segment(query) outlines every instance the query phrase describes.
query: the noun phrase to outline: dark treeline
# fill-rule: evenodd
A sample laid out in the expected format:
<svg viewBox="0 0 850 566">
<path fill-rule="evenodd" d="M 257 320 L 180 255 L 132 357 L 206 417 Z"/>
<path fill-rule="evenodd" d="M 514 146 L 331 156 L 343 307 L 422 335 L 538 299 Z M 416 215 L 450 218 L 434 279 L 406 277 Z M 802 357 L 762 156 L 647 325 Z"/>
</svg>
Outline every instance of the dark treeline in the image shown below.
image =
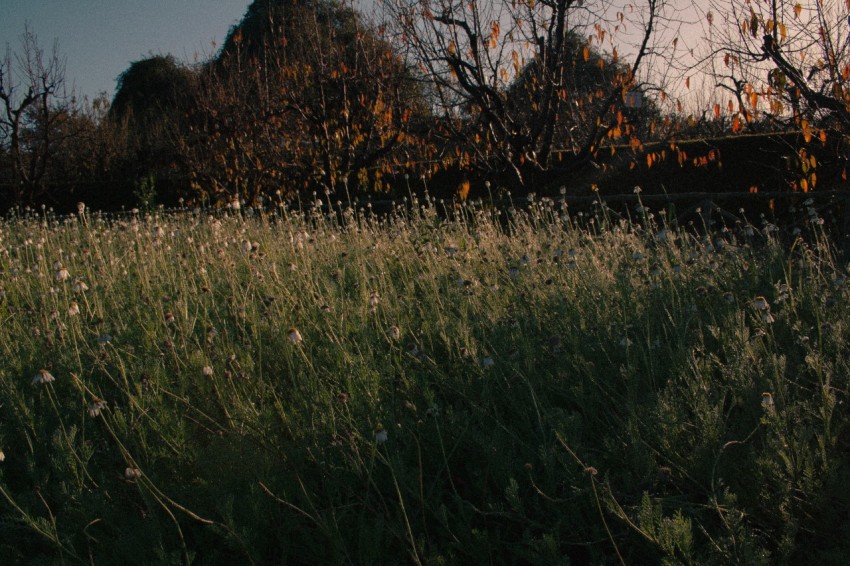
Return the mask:
<svg viewBox="0 0 850 566">
<path fill-rule="evenodd" d="M 252 204 L 317 192 L 345 202 L 376 194 L 386 199 L 424 189 L 458 199 L 510 190 L 514 194 L 585 193 L 593 186 L 619 193 L 638 185 L 651 192 L 793 190 L 804 191 L 845 182 L 847 112 L 844 82 L 850 74 L 842 51 L 807 73 L 791 64 L 803 48 L 784 42 L 787 26 L 777 27 L 777 15 L 752 12 L 745 25 L 764 34 L 762 44 L 750 47 L 749 62 L 773 65 L 766 78 L 752 74 L 743 55 L 730 62 L 731 44 L 716 52 L 728 69 L 713 79 L 730 97 L 726 107 L 717 103 L 689 116 L 666 90 L 669 77 L 651 80 L 658 65 L 676 66 L 676 48 L 664 43 L 674 20 L 658 0 L 646 0 L 631 13 L 617 12 L 619 24 L 604 21 L 585 3 L 562 1 L 525 4 L 475 1 L 463 5 L 407 0 L 383 6 L 381 17 L 365 15 L 337 0 L 255 0 L 212 58 L 191 67 L 166 54 L 134 62 L 119 77 L 115 94 L 82 101 L 69 92 L 59 47 L 46 51 L 29 28 L 0 63 L 0 208 L 47 205 L 59 211 L 74 210 L 79 200 L 98 210 L 186 204 L 223 207 L 236 201 Z M 611 40 L 628 23 L 632 31 L 628 44 Z"/>
</svg>

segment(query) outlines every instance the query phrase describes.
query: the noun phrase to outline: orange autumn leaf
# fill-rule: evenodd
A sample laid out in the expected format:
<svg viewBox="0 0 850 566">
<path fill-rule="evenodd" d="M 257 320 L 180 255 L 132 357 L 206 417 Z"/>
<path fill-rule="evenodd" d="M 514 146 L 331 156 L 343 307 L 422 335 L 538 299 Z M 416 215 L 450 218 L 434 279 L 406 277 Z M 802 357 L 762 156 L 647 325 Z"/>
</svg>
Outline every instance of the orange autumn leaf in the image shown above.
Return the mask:
<svg viewBox="0 0 850 566">
<path fill-rule="evenodd" d="M 733 118 L 732 127 L 732 131 L 733 133 L 737 133 L 741 130 L 741 126 L 740 119 L 737 115 Z"/>
<path fill-rule="evenodd" d="M 808 143 L 812 140 L 812 134 L 810 126 L 807 120 L 803 120 L 801 123 L 801 127 L 803 134 L 805 142 Z"/>
</svg>

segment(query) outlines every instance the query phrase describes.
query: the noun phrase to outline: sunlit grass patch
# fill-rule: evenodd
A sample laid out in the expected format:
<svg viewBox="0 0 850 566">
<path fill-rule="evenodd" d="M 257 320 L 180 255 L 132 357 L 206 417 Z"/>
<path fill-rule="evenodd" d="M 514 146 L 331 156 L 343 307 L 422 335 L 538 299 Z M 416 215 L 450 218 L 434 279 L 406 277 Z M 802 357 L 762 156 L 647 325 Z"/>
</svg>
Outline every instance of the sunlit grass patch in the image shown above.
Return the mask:
<svg viewBox="0 0 850 566">
<path fill-rule="evenodd" d="M 380 218 L 364 210 L 155 214 L 106 219 L 21 218 L 2 224 L 0 367 L 0 482 L 8 556 L 49 560 L 225 560 L 337 562 L 592 561 L 656 562 L 662 560 L 753 563 L 839 555 L 844 551 L 847 457 L 848 336 L 846 267 L 838 263 L 817 223 L 786 246 L 772 229 L 747 225 L 709 235 L 679 228 L 662 214 L 618 220 L 602 205 L 589 215 L 572 214 L 560 203 L 545 201 L 502 212 L 469 202 L 446 218 L 436 213 L 436 202 L 423 201 Z"/>
</svg>

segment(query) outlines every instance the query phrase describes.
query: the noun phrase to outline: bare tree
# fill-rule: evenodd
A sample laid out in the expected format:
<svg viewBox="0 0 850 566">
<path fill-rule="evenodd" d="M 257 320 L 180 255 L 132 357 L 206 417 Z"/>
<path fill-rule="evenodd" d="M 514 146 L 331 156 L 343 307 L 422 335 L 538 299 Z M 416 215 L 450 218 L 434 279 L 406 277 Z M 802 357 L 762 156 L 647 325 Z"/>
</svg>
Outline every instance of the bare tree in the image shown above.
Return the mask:
<svg viewBox="0 0 850 566">
<path fill-rule="evenodd" d="M 12 172 L 13 185 L 10 189 L 8 197 L 12 203 L 21 204 L 42 196 L 45 191 L 44 181 L 54 146 L 54 125 L 65 115 L 60 110 L 72 101 L 65 88 L 65 61 L 59 56 L 58 42 L 54 42 L 52 50 L 47 54 L 39 45 L 36 35 L 27 27 L 21 37 L 20 50 L 15 53 L 7 43 L 5 56 L 0 62 L 0 142 L 9 159 Z"/>
<path fill-rule="evenodd" d="M 710 7 L 695 5 L 695 10 L 701 11 L 703 21 L 708 23 L 702 55 L 703 67 L 714 79 L 717 87 L 731 95 L 727 105 L 718 101 L 717 110 L 729 111 L 745 124 L 764 118 L 792 123 L 810 132 L 818 124 L 831 126 L 847 133 L 850 128 L 850 91 L 848 83 L 850 79 L 850 5 L 844 0 L 824 0 L 796 2 L 730 0 Z"/>
<path fill-rule="evenodd" d="M 450 139 L 469 141 L 456 150 L 460 166 L 472 161 L 489 170 L 510 170 L 521 183 L 524 169 L 547 170 L 556 166 L 554 151 L 560 144 L 566 145 L 567 159 L 557 167 L 587 164 L 606 137 L 630 136 L 631 130 L 625 103 L 643 88 L 638 79 L 640 67 L 653 51 L 652 40 L 664 17 L 664 0 L 645 0 L 641 5 L 605 0 L 386 0 L 387 25 L 424 81 L 432 86 L 433 106 L 443 112 L 443 130 Z"/>
</svg>

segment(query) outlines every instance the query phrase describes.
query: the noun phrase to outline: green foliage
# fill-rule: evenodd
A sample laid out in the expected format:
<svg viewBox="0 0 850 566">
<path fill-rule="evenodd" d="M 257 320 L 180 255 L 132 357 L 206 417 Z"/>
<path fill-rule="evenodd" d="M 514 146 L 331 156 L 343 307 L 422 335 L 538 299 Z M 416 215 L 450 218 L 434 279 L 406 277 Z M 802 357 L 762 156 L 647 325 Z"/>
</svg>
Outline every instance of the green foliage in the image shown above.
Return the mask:
<svg viewBox="0 0 850 566">
<path fill-rule="evenodd" d="M 847 277 L 815 221 L 789 248 L 778 242 L 770 224 L 699 237 L 644 211 L 632 222 L 615 222 L 601 202 L 593 215 L 571 216 L 564 205 L 548 201 L 501 213 L 470 202 L 439 216 L 436 202 L 428 199 L 379 219 L 367 211 L 312 208 L 302 213 L 198 214 L 20 218 L 0 224 L 1 315 L 0 422 L 0 554 L 18 562 L 112 562 L 505 563 L 839 563 L 848 550 L 848 366 Z"/>
<path fill-rule="evenodd" d="M 163 116 L 181 108 L 191 93 L 194 82 L 194 76 L 190 69 L 182 65 L 171 55 L 165 56 L 154 56 L 134 62 L 119 76 L 116 91 L 109 111 L 110 117 L 116 120 L 128 119 L 137 124 L 139 129 L 161 120 Z"/>
<path fill-rule="evenodd" d="M 140 209 L 149 212 L 155 207 L 157 195 L 156 188 L 156 181 L 154 175 L 148 175 L 137 182 L 137 187 L 134 193 Z"/>
</svg>

